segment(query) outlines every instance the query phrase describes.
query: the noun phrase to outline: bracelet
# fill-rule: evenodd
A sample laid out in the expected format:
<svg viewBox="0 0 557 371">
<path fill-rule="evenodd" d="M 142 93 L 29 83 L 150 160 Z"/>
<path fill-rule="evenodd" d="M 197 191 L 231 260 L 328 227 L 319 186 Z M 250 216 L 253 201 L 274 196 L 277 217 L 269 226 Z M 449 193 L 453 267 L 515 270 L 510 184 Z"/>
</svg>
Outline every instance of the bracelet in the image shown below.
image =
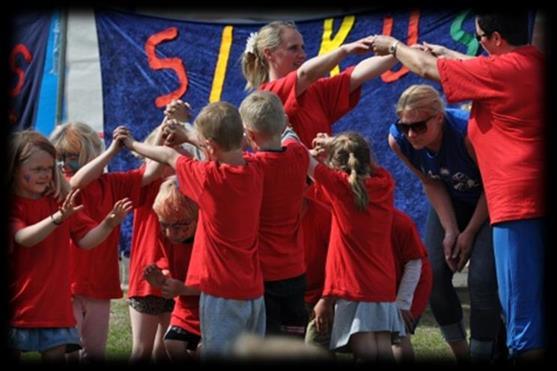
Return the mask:
<svg viewBox="0 0 557 371">
<path fill-rule="evenodd" d="M 57 222 L 56 221 L 52 213 L 50 216 L 50 217 L 53 224 L 57 226 L 61 225 L 63 221 Z"/>
</svg>

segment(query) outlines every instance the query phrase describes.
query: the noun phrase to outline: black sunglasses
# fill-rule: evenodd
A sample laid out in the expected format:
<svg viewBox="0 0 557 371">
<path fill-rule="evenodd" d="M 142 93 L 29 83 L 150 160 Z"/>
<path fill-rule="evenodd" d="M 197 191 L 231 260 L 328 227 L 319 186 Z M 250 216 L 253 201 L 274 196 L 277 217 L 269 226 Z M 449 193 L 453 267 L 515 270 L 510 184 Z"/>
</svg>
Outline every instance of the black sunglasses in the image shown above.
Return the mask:
<svg viewBox="0 0 557 371">
<path fill-rule="evenodd" d="M 432 119 L 436 114 L 435 114 L 424 120 L 417 122 L 409 124 L 403 123 L 398 120 L 395 124 L 395 125 L 399 131 L 406 135 L 407 135 L 410 130 L 410 129 L 416 134 L 421 134 L 427 131 L 427 125 L 428 121 Z"/>
</svg>

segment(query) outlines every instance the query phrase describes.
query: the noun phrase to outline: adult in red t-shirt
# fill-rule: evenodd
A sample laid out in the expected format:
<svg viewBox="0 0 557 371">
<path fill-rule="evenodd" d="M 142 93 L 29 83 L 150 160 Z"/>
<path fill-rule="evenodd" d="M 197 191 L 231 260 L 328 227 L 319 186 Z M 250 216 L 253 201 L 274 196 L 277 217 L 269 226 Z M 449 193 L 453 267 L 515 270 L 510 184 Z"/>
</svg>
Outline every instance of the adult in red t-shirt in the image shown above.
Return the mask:
<svg viewBox="0 0 557 371">
<path fill-rule="evenodd" d="M 481 14 L 476 17 L 476 37 L 489 56 L 469 57 L 436 45 L 429 48 L 433 54 L 409 47 L 388 36 L 378 36 L 372 41 L 377 54 L 394 54 L 404 65 L 417 74 L 440 82 L 449 102 L 473 100 L 468 129 L 468 136 L 475 150 L 484 186 L 487 204 L 493 229 L 493 238 L 499 296 L 506 322 L 507 344 L 512 356 L 541 357 L 545 348 L 543 294 L 546 203 L 544 199 L 545 191 L 543 113 L 544 92 L 543 75 L 544 56 L 537 48 L 528 44 L 528 13 L 510 13 L 502 14 Z M 446 56 L 437 59 L 434 55 Z"/>
</svg>

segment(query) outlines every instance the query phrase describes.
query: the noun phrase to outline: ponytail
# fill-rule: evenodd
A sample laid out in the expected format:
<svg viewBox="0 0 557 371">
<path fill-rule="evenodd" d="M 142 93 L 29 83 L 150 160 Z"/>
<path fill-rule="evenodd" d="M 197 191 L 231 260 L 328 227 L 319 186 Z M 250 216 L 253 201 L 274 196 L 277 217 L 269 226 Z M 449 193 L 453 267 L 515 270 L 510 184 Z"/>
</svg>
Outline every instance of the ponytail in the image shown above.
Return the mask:
<svg viewBox="0 0 557 371">
<path fill-rule="evenodd" d="M 350 170 L 348 181 L 352 189 L 354 195 L 354 199 L 356 206 L 359 210 L 366 210 L 369 200 L 367 189 L 365 186 L 361 175 L 359 175 L 357 170 L 360 166 L 359 162 L 353 152 L 350 152 L 347 164 L 348 169 Z"/>
</svg>

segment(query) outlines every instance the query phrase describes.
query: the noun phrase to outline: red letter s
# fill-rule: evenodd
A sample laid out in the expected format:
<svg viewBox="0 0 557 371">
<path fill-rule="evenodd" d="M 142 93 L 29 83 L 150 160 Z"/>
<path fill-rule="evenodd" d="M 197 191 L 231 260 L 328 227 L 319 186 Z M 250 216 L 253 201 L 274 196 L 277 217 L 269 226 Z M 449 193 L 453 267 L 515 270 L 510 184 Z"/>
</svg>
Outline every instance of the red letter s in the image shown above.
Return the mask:
<svg viewBox="0 0 557 371">
<path fill-rule="evenodd" d="M 166 40 L 172 40 L 176 38 L 178 34 L 178 31 L 176 27 L 171 27 L 149 37 L 145 45 L 145 49 L 150 67 L 155 70 L 164 69 L 173 69 L 177 75 L 180 85 L 176 90 L 168 94 L 156 98 L 155 102 L 156 108 L 162 108 L 164 107 L 173 100 L 181 98 L 187 90 L 188 84 L 188 80 L 184 66 L 180 58 L 157 58 L 155 49 L 157 45 Z"/>
</svg>

